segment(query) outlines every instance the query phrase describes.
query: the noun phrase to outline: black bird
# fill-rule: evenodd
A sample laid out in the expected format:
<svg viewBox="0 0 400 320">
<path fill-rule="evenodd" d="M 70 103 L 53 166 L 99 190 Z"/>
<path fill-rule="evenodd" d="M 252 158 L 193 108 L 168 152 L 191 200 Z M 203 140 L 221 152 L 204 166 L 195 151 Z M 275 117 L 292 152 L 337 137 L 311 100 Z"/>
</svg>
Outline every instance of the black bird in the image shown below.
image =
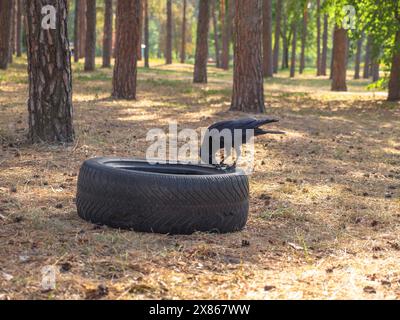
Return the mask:
<svg viewBox="0 0 400 320">
<path fill-rule="evenodd" d="M 209 127 L 203 141 L 201 150 L 200 151 L 200 155 L 202 162 L 215 165 L 220 168 L 226 167 L 223 162 L 216 164 L 216 155 L 213 151 L 213 144 L 219 136 L 219 150 L 225 148 L 224 136 L 220 135 L 223 130 L 228 129 L 232 138 L 231 145 L 236 151 L 236 160 L 240 155 L 240 150 L 242 145 L 248 143 L 252 135 L 247 135 L 246 130 L 254 130 L 254 137 L 267 134 L 285 134 L 281 131 L 265 130 L 260 127 L 269 124 L 279 122 L 279 120 L 267 118 L 258 120 L 253 118 L 246 118 L 244 119 L 232 120 L 217 122 Z M 235 131 L 238 130 L 242 137 L 240 145 L 235 145 Z M 231 150 L 226 150 L 228 155 L 231 154 Z M 208 140 L 208 151 L 207 148 L 207 138 Z M 236 166 L 235 162 L 232 167 Z"/>
</svg>

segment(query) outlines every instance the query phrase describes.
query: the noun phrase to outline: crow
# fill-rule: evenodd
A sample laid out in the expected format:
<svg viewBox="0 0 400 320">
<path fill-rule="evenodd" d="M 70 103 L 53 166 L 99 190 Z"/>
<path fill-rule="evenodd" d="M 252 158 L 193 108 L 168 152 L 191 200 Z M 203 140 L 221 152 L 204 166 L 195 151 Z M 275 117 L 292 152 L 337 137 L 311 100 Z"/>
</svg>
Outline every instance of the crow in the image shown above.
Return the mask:
<svg viewBox="0 0 400 320">
<path fill-rule="evenodd" d="M 226 129 L 229 131 L 232 138 L 231 147 L 235 149 L 236 153 L 236 159 L 238 159 L 241 152 L 240 150 L 242 145 L 248 143 L 251 138 L 247 133 L 246 130 L 254 130 L 253 137 L 269 134 L 285 134 L 281 131 L 265 130 L 260 127 L 269 124 L 278 122 L 280 120 L 268 118 L 258 120 L 253 118 L 244 118 L 244 119 L 221 121 L 214 124 L 209 127 L 203 141 L 200 152 L 200 156 L 203 162 L 214 165 L 221 169 L 230 169 L 236 167 L 236 161 L 231 167 L 224 165 L 224 159 L 220 164 L 216 164 L 215 154 L 213 151 L 213 144 L 216 139 L 215 135 L 218 134 L 219 140 L 219 150 L 224 149 L 225 145 L 224 137 L 220 133 Z M 240 145 L 235 145 L 235 131 L 238 130 L 242 137 Z M 226 150 L 228 155 L 231 154 L 231 150 Z M 207 138 L 208 140 L 208 151 L 207 148 Z M 207 154 L 203 153 L 207 152 Z"/>
</svg>

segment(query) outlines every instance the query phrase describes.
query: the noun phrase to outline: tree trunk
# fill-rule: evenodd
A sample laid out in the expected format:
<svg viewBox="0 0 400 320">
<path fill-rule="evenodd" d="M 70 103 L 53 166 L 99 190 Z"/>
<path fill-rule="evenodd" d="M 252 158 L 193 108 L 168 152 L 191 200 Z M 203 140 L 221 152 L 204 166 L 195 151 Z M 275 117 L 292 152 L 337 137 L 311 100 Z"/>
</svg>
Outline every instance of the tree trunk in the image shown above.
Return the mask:
<svg viewBox="0 0 400 320">
<path fill-rule="evenodd" d="M 396 31 L 395 42 L 395 46 L 392 61 L 389 84 L 388 101 L 396 101 L 400 100 L 400 31 Z"/>
<path fill-rule="evenodd" d="M 183 4 L 182 15 L 183 13 L 182 20 L 182 28 L 181 43 L 180 63 L 185 63 L 186 57 L 186 35 L 187 19 L 186 15 L 187 7 L 187 0 L 183 0 Z"/>
<path fill-rule="evenodd" d="M 346 64 L 347 42 L 347 33 L 345 29 L 340 27 L 336 25 L 334 33 L 334 48 L 333 53 L 332 80 L 331 91 L 347 91 L 346 78 Z"/>
<path fill-rule="evenodd" d="M 79 61 L 80 45 L 80 21 L 79 16 L 80 12 L 79 11 L 81 4 L 81 0 L 75 0 L 75 8 L 74 27 L 74 62 L 78 62 Z"/>
<path fill-rule="evenodd" d="M 85 62 L 84 71 L 93 71 L 95 68 L 96 44 L 96 0 L 86 0 L 87 5 L 86 12 L 86 42 Z"/>
<path fill-rule="evenodd" d="M 67 28 L 67 0 L 37 0 L 35 1 L 25 1 L 26 9 L 28 57 L 29 89 L 28 109 L 29 113 L 29 137 L 32 142 L 69 142 L 73 140 L 74 136 L 72 117 L 73 110 L 72 101 L 71 60 Z M 41 10 L 44 5 L 53 5 L 57 11 L 56 29 L 50 29 L 46 30 L 41 27 L 42 15 Z"/>
<path fill-rule="evenodd" d="M 209 0 L 201 0 L 199 3 L 199 8 L 197 30 L 197 35 L 196 48 L 195 59 L 194 74 L 193 83 L 207 83 L 207 71 L 208 49 L 208 35 L 209 29 L 210 11 Z"/>
<path fill-rule="evenodd" d="M 116 45 L 117 47 L 113 78 L 113 91 L 112 95 L 114 98 L 125 99 L 136 99 L 137 67 L 137 62 L 138 58 L 137 53 L 137 49 L 140 39 L 139 33 L 141 0 L 132 0 L 130 1 L 118 1 L 117 5 L 116 22 L 118 23 L 118 27 L 116 37 Z"/>
<path fill-rule="evenodd" d="M 296 52 L 297 34 L 297 29 L 296 24 L 294 21 L 292 24 L 292 43 L 291 60 L 290 73 L 290 77 L 294 77 L 295 75 L 296 56 Z"/>
<path fill-rule="evenodd" d="M 105 0 L 104 23 L 103 46 L 103 58 L 102 67 L 105 68 L 109 68 L 111 65 L 112 44 L 113 26 L 113 5 L 112 0 Z"/>
<path fill-rule="evenodd" d="M 281 69 L 285 69 L 289 68 L 289 45 L 290 39 L 288 39 L 287 34 L 287 23 L 285 15 L 284 15 L 283 19 L 284 23 L 283 23 L 282 42 L 283 47 L 282 50 L 282 56 Z"/>
<path fill-rule="evenodd" d="M 236 0 L 225 0 L 225 12 L 223 24 L 222 41 L 221 65 L 221 68 L 225 70 L 229 70 L 230 54 L 230 46 L 232 35 L 232 24 L 234 8 L 234 1 Z"/>
<path fill-rule="evenodd" d="M 149 44 L 149 18 L 148 1 L 150 0 L 143 0 L 144 2 L 144 39 L 145 43 L 144 56 L 144 60 L 145 58 L 144 64 L 145 68 L 149 68 L 150 67 L 149 60 L 150 45 Z"/>
<path fill-rule="evenodd" d="M 166 60 L 166 64 L 172 64 L 172 0 L 167 0 L 167 20 L 166 27 L 167 31 L 166 42 L 165 56 Z"/>
<path fill-rule="evenodd" d="M 23 7 L 22 0 L 18 0 L 17 5 L 17 17 L 16 36 L 16 49 L 17 57 L 21 57 L 22 53 L 22 14 L 23 10 L 22 5 Z"/>
<path fill-rule="evenodd" d="M 328 16 L 326 13 L 324 16 L 324 24 L 323 29 L 322 44 L 321 63 L 321 69 L 320 71 L 321 75 L 326 76 L 327 74 L 327 62 L 328 42 Z"/>
<path fill-rule="evenodd" d="M 279 56 L 279 45 L 280 41 L 281 25 L 282 2 L 282 0 L 277 0 L 276 5 L 276 12 L 275 33 L 275 37 L 274 35 L 275 40 L 273 54 L 273 72 L 276 73 L 278 72 Z"/>
<path fill-rule="evenodd" d="M 213 26 L 214 36 L 215 55 L 216 67 L 219 68 L 220 66 L 220 56 L 219 41 L 218 26 L 218 22 L 216 14 L 216 8 L 217 8 L 216 4 L 217 0 L 211 0 L 212 2 L 212 10 L 211 8 Z"/>
<path fill-rule="evenodd" d="M 320 0 L 317 0 L 317 60 L 316 64 L 317 70 L 317 76 L 320 76 L 321 74 L 321 30 L 320 11 L 321 13 L 320 6 Z"/>
<path fill-rule="evenodd" d="M 371 54 L 371 52 L 372 37 L 368 35 L 365 51 L 364 66 L 363 73 L 363 77 L 364 79 L 368 79 L 370 75 Z"/>
<path fill-rule="evenodd" d="M 372 65 L 372 80 L 373 82 L 377 82 L 380 78 L 380 70 L 379 57 L 378 57 L 374 59 Z"/>
<path fill-rule="evenodd" d="M 141 61 L 142 59 L 142 44 L 143 32 L 144 8 L 144 0 L 141 0 L 141 5 L 139 19 L 139 43 L 137 48 L 138 60 Z"/>
<path fill-rule="evenodd" d="M 262 9 L 263 15 L 263 73 L 264 77 L 273 77 L 273 64 L 272 41 L 272 0 L 263 0 L 263 11 Z"/>
<path fill-rule="evenodd" d="M 235 25 L 234 68 L 233 91 L 232 99 L 231 110 L 256 113 L 265 113 L 263 84 L 262 61 L 262 1 L 258 0 L 235 0 Z"/>
<path fill-rule="evenodd" d="M 86 47 L 86 8 L 87 7 L 86 2 L 88 0 L 80 0 L 79 7 L 79 54 L 79 58 L 83 58 L 85 57 Z"/>
<path fill-rule="evenodd" d="M 363 36 L 361 36 L 357 41 L 357 46 L 355 58 L 355 66 L 354 75 L 354 79 L 360 79 L 360 69 L 361 57 L 361 53 L 363 41 Z"/>
<path fill-rule="evenodd" d="M 11 19 L 12 7 L 12 0 L 0 0 L 0 25 L 2 26 L 0 29 L 0 69 L 7 69 L 8 65 L 10 46 L 11 31 L 12 23 Z"/>
<path fill-rule="evenodd" d="M 16 18 L 15 5 L 14 0 L 12 4 L 11 15 L 11 28 L 10 32 L 11 32 L 10 38 L 9 53 L 9 63 L 11 64 L 13 61 L 13 57 L 15 45 L 15 30 Z"/>
<path fill-rule="evenodd" d="M 308 13 L 308 7 L 307 9 L 308 2 L 306 2 L 303 11 L 303 17 L 302 28 L 301 45 L 301 49 L 300 64 L 299 73 L 302 74 L 305 68 L 305 51 L 307 36 Z"/>
<path fill-rule="evenodd" d="M 335 43 L 334 42 L 335 30 L 336 24 L 334 28 L 333 27 L 332 36 L 332 49 L 330 63 L 330 75 L 329 79 L 332 80 L 333 76 L 333 61 L 334 55 L 333 55 Z"/>
</svg>

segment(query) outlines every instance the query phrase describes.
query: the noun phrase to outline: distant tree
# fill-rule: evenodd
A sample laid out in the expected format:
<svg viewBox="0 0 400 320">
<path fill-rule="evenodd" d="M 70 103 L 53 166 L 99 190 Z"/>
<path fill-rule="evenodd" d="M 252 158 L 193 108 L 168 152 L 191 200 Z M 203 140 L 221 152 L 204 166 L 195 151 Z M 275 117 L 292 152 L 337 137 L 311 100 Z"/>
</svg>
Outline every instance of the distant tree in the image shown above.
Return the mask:
<svg viewBox="0 0 400 320">
<path fill-rule="evenodd" d="M 394 49 L 393 53 L 391 70 L 389 84 L 388 101 L 396 101 L 400 100 L 400 30 L 398 30 L 395 36 Z M 396 18 L 400 26 L 400 14 L 397 12 Z"/>
<path fill-rule="evenodd" d="M 370 73 L 371 55 L 371 50 L 372 40 L 371 36 L 368 36 L 366 45 L 365 49 L 364 66 L 363 73 L 363 77 L 364 79 L 368 79 L 370 77 Z"/>
<path fill-rule="evenodd" d="M 220 66 L 220 55 L 219 36 L 218 21 L 216 13 L 217 11 L 217 0 L 211 0 L 211 8 L 212 20 L 214 36 L 214 40 L 215 56 L 216 67 L 219 68 Z"/>
<path fill-rule="evenodd" d="M 139 41 L 137 49 L 138 59 L 139 61 L 142 60 L 142 41 L 143 35 L 144 17 L 144 0 L 141 0 L 141 5 L 139 15 Z"/>
<path fill-rule="evenodd" d="M 303 10 L 302 30 L 301 39 L 301 49 L 300 62 L 299 73 L 302 74 L 305 67 L 305 51 L 307 39 L 307 35 L 308 29 L 307 31 L 308 23 L 308 1 L 306 1 Z"/>
<path fill-rule="evenodd" d="M 296 57 L 296 53 L 297 35 L 297 28 L 296 21 L 293 21 L 292 24 L 291 28 L 292 30 L 292 41 L 291 50 L 292 48 L 291 55 L 291 56 L 290 75 L 290 77 L 294 77 L 295 75 Z"/>
<path fill-rule="evenodd" d="M 193 83 L 207 83 L 207 72 L 208 50 L 208 39 L 210 16 L 210 0 L 199 0 L 199 8 L 197 28 L 197 33 L 196 48 L 195 59 L 194 74 Z"/>
<path fill-rule="evenodd" d="M 281 69 L 285 69 L 289 68 L 289 45 L 291 36 L 289 31 L 288 33 L 288 14 L 287 10 L 282 11 L 282 19 L 281 17 L 282 23 L 282 30 L 281 34 L 282 42 L 282 54 Z M 286 8 L 284 8 L 287 9 L 287 5 Z"/>
<path fill-rule="evenodd" d="M 317 0 L 317 11 L 316 15 L 317 27 L 317 59 L 316 64 L 317 72 L 317 76 L 320 76 L 321 74 L 321 17 L 320 19 L 321 13 L 321 9 L 320 0 Z"/>
<path fill-rule="evenodd" d="M 112 40 L 113 34 L 113 5 L 112 0 L 105 0 L 104 16 L 103 43 L 103 57 L 102 66 L 103 68 L 107 68 L 111 66 L 112 44 L 113 38 Z"/>
<path fill-rule="evenodd" d="M 224 0 L 225 8 L 222 32 L 222 41 L 221 64 L 221 68 L 225 70 L 229 70 L 230 54 L 230 46 L 232 35 L 232 21 L 234 17 L 234 0 Z"/>
<path fill-rule="evenodd" d="M 25 10 L 26 14 L 27 30 L 29 89 L 28 109 L 29 115 L 29 137 L 32 142 L 71 142 L 74 138 L 74 133 L 72 121 L 72 97 L 71 64 L 67 26 L 67 0 L 38 0 L 34 1 L 25 1 Z M 57 10 L 57 19 L 56 29 L 42 29 L 41 23 L 43 16 L 41 12 L 44 5 L 53 5 Z"/>
<path fill-rule="evenodd" d="M 324 13 L 323 33 L 322 38 L 322 43 L 321 62 L 321 69 L 320 71 L 321 75 L 326 76 L 327 74 L 327 62 L 328 42 L 328 15 Z"/>
<path fill-rule="evenodd" d="M 256 113 L 261 113 L 265 112 L 263 83 L 262 60 L 262 1 L 258 0 L 235 0 L 235 25 L 234 58 L 234 69 L 233 90 L 231 106 L 231 110 Z"/>
<path fill-rule="evenodd" d="M 372 80 L 373 82 L 377 82 L 380 78 L 380 68 L 379 59 L 378 57 L 373 60 L 371 69 L 372 75 Z"/>
<path fill-rule="evenodd" d="M 273 60 L 273 72 L 276 73 L 278 72 L 279 56 L 279 48 L 281 29 L 281 25 L 282 5 L 282 0 L 277 0 L 276 3 L 276 10 L 275 31 L 274 39 Z"/>
<path fill-rule="evenodd" d="M 133 0 L 129 1 L 117 1 L 116 23 L 118 25 L 116 37 L 116 55 L 113 78 L 113 90 L 112 97 L 120 99 L 136 99 L 137 69 L 137 62 L 138 58 L 137 53 L 137 46 L 139 45 L 140 37 L 139 33 L 141 0 Z"/>
<path fill-rule="evenodd" d="M 86 1 L 88 0 L 80 0 L 79 5 L 79 15 L 78 13 L 79 21 L 79 40 L 78 38 L 79 44 L 79 58 L 83 58 L 85 57 L 86 49 L 86 6 L 87 8 Z"/>
<path fill-rule="evenodd" d="M 356 26 L 358 33 L 363 31 L 368 35 L 368 39 L 366 49 L 366 56 L 364 68 L 364 77 L 372 75 L 374 80 L 379 79 L 379 61 L 383 61 L 385 65 L 390 67 L 390 71 L 388 89 L 388 101 L 400 100 L 400 6 L 399 1 L 356 0 L 347 0 L 355 7 L 358 17 Z M 386 80 L 381 83 L 387 83 Z"/>
<path fill-rule="evenodd" d="M 172 64 L 172 0 L 167 0 L 167 14 L 166 33 L 167 31 L 166 39 L 166 43 L 165 54 L 166 64 Z"/>
<path fill-rule="evenodd" d="M 263 58 L 263 73 L 264 77 L 273 77 L 273 63 L 272 40 L 272 0 L 263 0 Z"/>
<path fill-rule="evenodd" d="M 16 51 L 17 57 L 21 57 L 22 53 L 22 16 L 23 8 L 22 0 L 18 0 L 17 3 L 17 16 L 16 35 Z"/>
<path fill-rule="evenodd" d="M 337 25 L 335 26 L 334 37 L 333 55 L 332 78 L 332 83 L 331 87 L 332 91 L 347 91 L 346 78 L 346 64 L 347 42 L 347 31 L 343 28 Z"/>
<path fill-rule="evenodd" d="M 0 33 L 0 69 L 7 69 L 9 60 L 10 44 L 12 22 L 11 18 L 13 1 L 11 0 L 0 0 L 0 26 L 1 24 Z"/>
<path fill-rule="evenodd" d="M 75 0 L 75 7 L 74 26 L 74 62 L 78 62 L 80 57 L 80 31 L 80 18 L 79 16 L 80 12 L 81 0 Z"/>
<path fill-rule="evenodd" d="M 143 0 L 144 2 L 144 40 L 145 44 L 144 55 L 145 62 L 144 63 L 145 68 L 149 68 L 150 67 L 149 60 L 149 53 L 150 49 L 149 38 L 149 14 L 148 1 L 150 0 Z"/>
<path fill-rule="evenodd" d="M 360 37 L 357 41 L 357 45 L 355 59 L 354 80 L 355 79 L 360 79 L 360 73 L 361 55 L 363 41 L 363 37 L 361 35 Z"/>
<path fill-rule="evenodd" d="M 95 68 L 96 46 L 96 0 L 86 0 L 87 7 L 86 8 L 86 29 L 85 60 L 84 71 L 93 71 Z"/>
<path fill-rule="evenodd" d="M 180 62 L 185 64 L 186 56 L 186 37 L 187 19 L 187 15 L 186 17 L 187 9 L 187 0 L 183 0 L 182 15 L 182 22 L 181 41 L 181 42 Z"/>
<path fill-rule="evenodd" d="M 11 15 L 11 28 L 10 32 L 11 32 L 10 38 L 9 51 L 9 63 L 11 64 L 13 61 L 13 55 L 15 51 L 15 34 L 16 16 L 15 4 L 14 0 L 12 4 Z"/>
</svg>

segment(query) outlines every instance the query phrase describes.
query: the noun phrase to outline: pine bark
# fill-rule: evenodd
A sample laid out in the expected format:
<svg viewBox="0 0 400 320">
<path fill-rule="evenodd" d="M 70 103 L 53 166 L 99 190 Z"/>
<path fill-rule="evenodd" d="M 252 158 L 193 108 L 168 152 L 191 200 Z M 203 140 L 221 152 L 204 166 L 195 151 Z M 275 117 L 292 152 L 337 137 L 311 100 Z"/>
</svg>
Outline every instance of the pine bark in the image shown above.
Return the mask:
<svg viewBox="0 0 400 320">
<path fill-rule="evenodd" d="M 328 16 L 326 13 L 324 16 L 324 22 L 322 40 L 322 44 L 321 63 L 321 68 L 320 72 L 322 76 L 326 76 L 327 74 L 327 63 L 328 43 Z"/>
<path fill-rule="evenodd" d="M 279 45 L 280 41 L 281 25 L 282 4 L 282 0 L 277 0 L 276 5 L 276 13 L 275 32 L 274 41 L 275 41 L 274 45 L 273 56 L 273 72 L 276 73 L 278 72 L 279 58 Z"/>
<path fill-rule="evenodd" d="M 208 39 L 210 16 L 210 0 L 201 0 L 199 3 L 199 8 L 197 30 L 196 50 L 195 57 L 195 61 L 193 83 L 207 83 L 207 72 L 208 50 Z"/>
<path fill-rule="evenodd" d="M 357 41 L 357 45 L 355 59 L 354 80 L 355 79 L 360 79 L 360 73 L 361 55 L 363 41 L 363 37 L 361 36 Z"/>
<path fill-rule="evenodd" d="M 300 62 L 299 73 L 302 74 L 305 68 L 305 50 L 307 39 L 307 32 L 308 18 L 308 14 L 307 1 L 303 10 L 302 30 L 301 41 L 301 49 Z"/>
<path fill-rule="evenodd" d="M 185 64 L 186 58 L 186 38 L 187 18 L 186 14 L 187 10 L 187 0 L 183 0 L 182 17 L 182 23 L 181 42 L 180 62 Z"/>
<path fill-rule="evenodd" d="M 139 16 L 139 41 L 137 49 L 138 59 L 140 62 L 142 59 L 142 44 L 144 20 L 144 0 L 141 0 L 141 4 Z"/>
<path fill-rule="evenodd" d="M 93 71 L 95 68 L 96 44 L 96 0 L 86 0 L 87 7 L 86 10 L 86 33 L 85 56 L 85 60 L 84 71 Z"/>
<path fill-rule="evenodd" d="M 400 31 L 396 31 L 395 42 L 395 47 L 392 60 L 392 63 L 390 75 L 388 95 L 388 101 L 399 101 L 400 99 Z M 400 18 L 398 18 L 399 24 L 400 22 Z"/>
<path fill-rule="evenodd" d="M 233 91 L 232 97 L 231 110 L 256 113 L 265 113 L 263 84 L 262 61 L 262 0 L 235 0 L 235 30 L 234 53 L 234 68 Z"/>
<path fill-rule="evenodd" d="M 165 54 L 166 64 L 172 64 L 172 0 L 167 0 L 167 18 L 166 29 L 167 34 L 166 39 L 166 43 Z"/>
<path fill-rule="evenodd" d="M 25 1 L 25 7 L 27 26 L 27 40 L 29 87 L 28 109 L 29 115 L 29 137 L 32 142 L 71 142 L 74 138 L 74 133 L 72 119 L 73 110 L 72 101 L 71 58 L 69 46 L 67 27 L 67 0 L 38 0 L 34 1 Z M 41 26 L 42 15 L 41 11 L 42 7 L 49 4 L 57 8 L 57 22 L 56 29 L 45 30 Z"/>
<path fill-rule="evenodd" d="M 320 76 L 321 74 L 321 23 L 320 14 L 321 10 L 320 9 L 320 0 L 317 0 L 317 43 L 317 59 L 316 64 L 317 72 L 317 76 Z"/>
<path fill-rule="evenodd" d="M 149 68 L 150 67 L 149 60 L 149 54 L 150 50 L 149 43 L 149 18 L 148 1 L 150 0 L 143 0 L 144 2 L 144 40 L 145 44 L 144 55 L 144 60 L 145 58 L 144 64 L 145 68 Z"/>
<path fill-rule="evenodd" d="M 116 46 L 117 46 L 113 78 L 113 90 L 112 97 L 119 99 L 126 99 L 131 100 L 136 98 L 137 70 L 137 66 L 138 56 L 137 47 L 140 41 L 140 37 L 139 33 L 141 0 L 132 0 L 130 1 L 118 1 L 117 5 L 116 22 L 118 25 L 116 37 Z"/>
<path fill-rule="evenodd" d="M 15 32 L 16 18 L 16 14 L 15 5 L 14 1 L 12 1 L 11 18 L 11 28 L 10 32 L 11 32 L 10 38 L 9 53 L 9 63 L 11 64 L 13 61 L 13 55 L 15 51 Z"/>
<path fill-rule="evenodd" d="M 264 77 L 273 77 L 273 63 L 272 40 L 272 0 L 264 0 L 263 3 L 263 61 L 263 73 Z"/>
<path fill-rule="evenodd" d="M 289 40 L 288 35 L 287 28 L 288 30 L 287 21 L 287 17 L 285 13 L 282 16 L 283 23 L 281 36 L 282 38 L 282 54 L 281 69 L 285 69 L 289 68 L 289 46 L 290 38 Z"/>
<path fill-rule="evenodd" d="M 85 57 L 86 47 L 86 6 L 87 8 L 86 1 L 88 0 L 80 0 L 79 7 L 79 58 L 83 58 Z"/>
<path fill-rule="evenodd" d="M 219 37 L 219 33 L 217 16 L 216 14 L 217 8 L 216 4 L 217 0 L 211 0 L 212 4 L 212 8 L 211 10 L 213 27 L 214 35 L 214 39 L 215 57 L 216 67 L 219 68 L 220 66 L 220 54 Z"/>
<path fill-rule="evenodd" d="M 78 62 L 80 57 L 79 58 L 80 48 L 80 26 L 79 11 L 81 0 L 75 0 L 75 8 L 74 27 L 74 62 Z"/>
<path fill-rule="evenodd" d="M 340 27 L 336 25 L 334 33 L 334 42 L 333 59 L 332 74 L 332 78 L 331 91 L 347 91 L 346 78 L 346 64 L 347 42 L 347 33 L 345 29 Z"/>
<path fill-rule="evenodd" d="M 222 39 L 221 67 L 222 69 L 227 70 L 229 69 L 230 55 L 230 46 L 232 35 L 232 24 L 234 8 L 234 1 L 236 0 L 225 0 L 225 12 L 223 24 Z"/>
<path fill-rule="evenodd" d="M 9 57 L 10 44 L 11 32 L 11 26 L 12 0 L 2 0 L 0 3 L 0 25 L 2 26 L 0 29 L 0 69 L 7 69 L 8 65 Z"/>
<path fill-rule="evenodd" d="M 23 8 L 22 0 L 18 0 L 17 6 L 18 5 L 17 13 L 17 17 L 16 36 L 16 51 L 17 57 L 21 57 L 22 53 L 22 16 Z"/>
<path fill-rule="evenodd" d="M 295 75 L 296 57 L 296 52 L 297 34 L 297 27 L 295 22 L 293 22 L 292 25 L 292 41 L 291 50 L 292 48 L 291 55 L 290 76 L 292 79 Z"/>
<path fill-rule="evenodd" d="M 112 40 L 113 30 L 113 5 L 112 0 L 105 0 L 104 22 L 103 43 L 103 56 L 102 67 L 104 68 L 108 68 L 111 66 L 112 44 L 113 38 Z"/>
</svg>

